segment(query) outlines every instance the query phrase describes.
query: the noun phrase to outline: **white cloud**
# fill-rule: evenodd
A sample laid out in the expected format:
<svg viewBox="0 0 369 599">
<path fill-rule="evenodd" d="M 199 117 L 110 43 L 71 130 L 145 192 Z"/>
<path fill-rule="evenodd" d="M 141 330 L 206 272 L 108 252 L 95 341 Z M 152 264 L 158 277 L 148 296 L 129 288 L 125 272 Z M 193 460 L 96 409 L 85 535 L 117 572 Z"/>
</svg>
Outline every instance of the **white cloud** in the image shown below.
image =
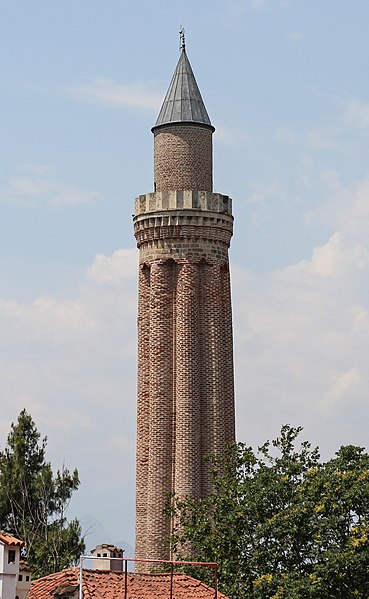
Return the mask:
<svg viewBox="0 0 369 599">
<path fill-rule="evenodd" d="M 236 378 L 238 391 L 238 429 L 240 438 L 254 444 L 276 434 L 280 425 L 287 422 L 306 427 L 305 436 L 321 446 L 325 455 L 331 455 L 342 443 L 367 444 L 366 422 L 369 416 L 369 374 L 367 366 L 369 350 L 369 242 L 367 233 L 369 224 L 368 194 L 369 186 L 367 181 L 358 182 L 350 187 L 344 187 L 331 172 L 332 189 L 336 191 L 328 199 L 331 221 L 336 223 L 337 231 L 324 243 L 312 250 L 310 258 L 263 275 L 248 273 L 237 265 L 232 267 L 235 333 Z"/>
<path fill-rule="evenodd" d="M 96 327 L 96 321 L 93 316 L 88 314 L 82 304 L 77 301 L 58 301 L 50 296 L 37 297 L 31 304 L 23 303 L 13 300 L 0 299 L 0 307 L 1 321 L 3 321 L 2 332 L 8 331 L 9 336 L 8 343 L 12 345 L 21 342 L 25 344 L 36 341 L 45 341 L 59 344 L 77 341 L 92 329 Z"/>
<path fill-rule="evenodd" d="M 336 220 L 341 228 L 348 234 L 358 236 L 364 242 L 367 235 L 369 224 L 369 179 L 354 184 L 353 188 L 347 188 L 342 185 L 339 197 L 339 202 L 340 210 L 338 211 Z M 335 202 L 332 197 L 331 203 Z"/>
<path fill-rule="evenodd" d="M 287 274 L 298 273 L 305 273 L 316 274 L 325 277 L 337 277 L 349 268 L 361 271 L 369 265 L 369 253 L 367 249 L 359 246 L 353 247 L 344 247 L 340 233 L 336 232 L 331 237 L 325 245 L 314 248 L 312 256 L 310 260 L 301 262 L 286 268 L 279 272 L 277 276 L 282 277 Z"/>
<path fill-rule="evenodd" d="M 216 143 L 220 143 L 226 145 L 231 145 L 241 137 L 240 132 L 230 127 L 219 125 L 221 126 L 217 126 L 215 133 Z"/>
<path fill-rule="evenodd" d="M 40 175 L 44 175 L 46 174 L 51 175 L 53 174 L 53 170 L 51 166 L 52 165 L 46 164 L 28 163 L 24 163 L 18 166 L 19 170 L 25 172 Z"/>
<path fill-rule="evenodd" d="M 252 187 L 253 187 L 252 192 L 247 196 L 246 201 L 251 207 L 255 206 L 255 209 L 251 209 L 251 213 L 250 215 L 251 221 L 254 226 L 259 226 L 270 217 L 270 206 L 273 201 L 284 201 L 286 196 L 284 187 L 279 183 L 275 181 L 272 181 L 267 183 L 263 183 L 255 182 Z"/>
<path fill-rule="evenodd" d="M 318 128 L 307 130 L 307 143 L 309 147 L 315 150 L 332 151 L 337 151 L 343 153 L 347 153 L 349 150 L 349 144 L 340 137 L 340 131 L 336 130 L 332 127 L 328 127 L 318 129 Z"/>
<path fill-rule="evenodd" d="M 102 254 L 97 254 L 92 265 L 86 270 L 87 277 L 96 283 L 101 285 L 110 284 L 115 285 L 120 283 L 127 279 L 131 279 L 136 277 L 138 261 L 138 254 L 136 249 L 122 249 L 116 251 L 110 256 L 106 256 Z"/>
<path fill-rule="evenodd" d="M 348 124 L 358 129 L 369 129 L 369 103 L 365 103 L 355 99 L 353 99 L 346 103 L 344 114 L 344 118 L 347 123 Z"/>
<path fill-rule="evenodd" d="M 8 406 L 20 405 L 19 399 L 28 395 L 22 391 L 23 386 L 29 389 L 29 384 L 22 375 L 12 378 L 11 373 L 23 368 L 33 380 L 31 388 L 43 387 L 47 378 L 59 378 L 64 369 L 65 381 L 58 383 L 63 387 L 72 383 L 71 372 L 75 378 L 76 392 L 84 394 L 83 388 L 93 386 L 94 392 L 90 396 L 103 393 L 102 380 L 93 382 L 102 364 L 111 358 L 121 363 L 122 373 L 124 369 L 124 355 L 133 355 L 135 346 L 136 270 L 133 265 L 136 261 L 136 250 L 121 249 L 108 256 L 98 254 L 86 272 L 86 277 L 72 299 L 60 299 L 50 296 L 40 296 L 29 302 L 0 298 L 0 328 L 2 332 L 0 350 L 3 354 L 2 366 L 8 373 L 7 380 L 13 382 L 6 390 L 2 389 L 2 396 L 6 396 L 11 400 Z M 103 384 L 114 385 L 116 393 L 121 394 L 109 375 Z M 34 392 L 33 400 L 37 402 L 43 394 Z M 55 388 L 51 393 L 58 397 L 61 389 Z M 38 371 L 44 371 L 43 377 L 39 377 Z M 104 377 L 103 369 L 98 376 Z M 0 383 L 4 384 L 4 379 L 0 377 Z M 123 285 L 115 285 L 121 281 Z M 113 395 L 110 388 L 109 395 Z"/>
<path fill-rule="evenodd" d="M 334 380 L 331 387 L 324 395 L 320 403 L 320 406 L 326 409 L 331 408 L 336 409 L 338 404 L 344 402 L 352 403 L 354 392 L 355 394 L 355 388 L 364 378 L 358 368 L 354 367 L 342 373 L 338 373 L 334 376 Z"/>
<path fill-rule="evenodd" d="M 137 283 L 133 273 L 134 250 L 119 250 L 111 256 L 98 255 L 71 299 L 42 296 L 28 302 L 12 299 L 0 298 L 0 396 L 4 399 L 0 419 L 0 431 L 3 441 L 11 424 L 24 407 L 32 414 L 42 435 L 47 434 L 49 440 L 47 456 L 55 467 L 60 467 L 64 461 L 68 467 L 78 466 L 82 484 L 73 501 L 74 510 L 80 514 L 89 514 L 91 496 L 101 495 L 101 500 L 106 502 L 111 495 L 121 494 L 122 479 L 126 484 L 123 503 L 129 521 L 133 522 L 134 484 L 135 389 L 136 306 Z M 114 531 L 114 515 L 106 514 L 106 527 Z M 124 283 L 112 286 L 111 282 Z"/>
<path fill-rule="evenodd" d="M 289 40 L 293 41 L 294 42 L 298 42 L 302 40 L 303 36 L 301 32 L 299 31 L 291 31 L 288 36 Z"/>
<path fill-rule="evenodd" d="M 352 319 L 353 326 L 356 331 L 365 332 L 369 332 L 369 312 L 360 305 L 352 305 L 351 309 Z"/>
<path fill-rule="evenodd" d="M 44 165 L 26 165 L 29 174 L 9 178 L 7 182 L 0 189 L 0 201 L 14 203 L 22 205 L 37 205 L 44 203 L 56 207 L 71 205 L 85 204 L 93 201 L 99 198 L 99 194 L 93 191 L 83 189 L 55 178 L 51 168 Z"/>
<path fill-rule="evenodd" d="M 263 10 L 266 8 L 267 4 L 267 0 L 248 0 L 249 5 L 254 8 L 258 10 Z"/>
<path fill-rule="evenodd" d="M 230 4 L 229 13 L 232 18 L 239 18 L 249 9 L 253 10 L 259 13 L 266 13 L 268 14 L 277 10 L 289 8 L 291 5 L 291 0 L 231 0 Z"/>
<path fill-rule="evenodd" d="M 321 185 L 324 190 L 325 197 L 320 206 L 315 212 L 315 219 L 331 224 L 337 228 L 345 238 L 350 238 L 353 245 L 359 243 L 366 248 L 367 240 L 367 233 L 369 226 L 369 178 L 355 182 L 349 186 L 345 185 L 339 178 L 337 172 L 333 170 L 326 170 L 321 175 Z"/>
<path fill-rule="evenodd" d="M 279 141 L 282 141 L 287 143 L 291 145 L 296 143 L 296 139 L 294 134 L 289 128 L 285 127 L 282 127 L 277 129 L 275 133 L 276 137 Z"/>
<path fill-rule="evenodd" d="M 144 84 L 120 84 L 110 79 L 102 78 L 98 78 L 90 83 L 75 86 L 68 89 L 67 92 L 80 101 L 89 101 L 105 106 L 128 107 L 158 111 L 163 100 L 164 93 L 155 91 L 148 89 Z"/>
<path fill-rule="evenodd" d="M 313 158 L 309 155 L 305 155 L 301 160 L 299 165 L 298 172 L 298 179 L 300 183 L 304 186 L 308 186 L 311 184 L 313 177 L 313 172 L 315 163 Z"/>
</svg>

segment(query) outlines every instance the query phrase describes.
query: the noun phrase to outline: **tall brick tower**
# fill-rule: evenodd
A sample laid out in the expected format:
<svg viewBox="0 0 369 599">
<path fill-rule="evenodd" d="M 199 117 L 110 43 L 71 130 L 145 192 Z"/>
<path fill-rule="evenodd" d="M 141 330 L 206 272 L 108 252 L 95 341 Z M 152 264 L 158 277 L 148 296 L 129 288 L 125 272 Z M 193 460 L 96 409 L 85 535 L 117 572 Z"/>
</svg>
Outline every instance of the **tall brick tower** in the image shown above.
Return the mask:
<svg viewBox="0 0 369 599">
<path fill-rule="evenodd" d="M 210 471 L 203 458 L 210 454 L 221 454 L 235 435 L 232 321 L 228 251 L 233 228 L 231 198 L 212 191 L 212 136 L 214 132 L 187 56 L 182 34 L 180 57 L 153 131 L 154 137 L 154 192 L 139 196 L 135 202 L 134 232 L 139 250 L 138 351 L 138 413 L 136 501 L 136 557 L 150 559 L 169 559 L 168 539 L 172 525 L 163 513 L 169 494 L 174 491 L 178 496 L 204 497 L 211 491 Z"/>
</svg>

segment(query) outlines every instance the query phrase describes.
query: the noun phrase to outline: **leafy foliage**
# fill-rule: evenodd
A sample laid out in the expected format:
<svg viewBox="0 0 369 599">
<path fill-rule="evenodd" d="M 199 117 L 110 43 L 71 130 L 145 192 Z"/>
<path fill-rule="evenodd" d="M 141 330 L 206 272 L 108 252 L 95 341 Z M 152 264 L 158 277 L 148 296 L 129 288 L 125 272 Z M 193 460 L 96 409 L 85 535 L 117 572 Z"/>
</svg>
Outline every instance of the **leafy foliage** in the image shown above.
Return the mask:
<svg viewBox="0 0 369 599">
<path fill-rule="evenodd" d="M 369 594 L 369 456 L 362 448 L 353 446 L 341 447 L 333 459 L 322 464 L 318 450 L 304 440 L 297 449 L 297 438 L 302 429 L 283 426 L 280 437 L 270 443 L 266 442 L 255 454 L 252 449 L 240 443 L 230 447 L 225 459 L 211 458 L 214 493 L 204 500 L 175 499 L 171 509 L 177 523 L 172 540 L 173 547 L 180 558 L 220 563 L 219 580 L 220 590 L 234 599 L 253 599 L 354 598 L 367 599 Z M 191 573 L 204 579 L 203 568 Z"/>
<path fill-rule="evenodd" d="M 24 409 L 20 414 L 16 423 L 11 425 L 11 430 L 7 438 L 7 444 L 4 450 L 0 452 L 0 527 L 25 541 L 26 545 L 25 553 L 35 577 L 42 576 L 69 566 L 73 562 L 83 553 L 85 546 L 77 518 L 68 523 L 66 517 L 66 509 L 72 494 L 80 486 L 76 468 L 72 473 L 64 467 L 54 475 L 50 463 L 45 461 L 46 437 L 42 439 L 31 416 Z"/>
</svg>

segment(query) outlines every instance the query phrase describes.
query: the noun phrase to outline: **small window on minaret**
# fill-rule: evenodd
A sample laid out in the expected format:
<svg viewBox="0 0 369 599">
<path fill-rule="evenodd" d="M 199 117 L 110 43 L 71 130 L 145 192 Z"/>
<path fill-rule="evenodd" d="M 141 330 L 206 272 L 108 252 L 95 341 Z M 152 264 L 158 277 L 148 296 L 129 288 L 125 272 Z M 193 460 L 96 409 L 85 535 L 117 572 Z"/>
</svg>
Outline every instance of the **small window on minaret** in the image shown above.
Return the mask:
<svg viewBox="0 0 369 599">
<path fill-rule="evenodd" d="M 15 563 L 15 550 L 9 550 L 8 555 L 8 563 Z"/>
<path fill-rule="evenodd" d="M 24 580 L 23 579 L 23 578 L 22 574 L 19 574 L 18 579 L 20 581 Z"/>
</svg>

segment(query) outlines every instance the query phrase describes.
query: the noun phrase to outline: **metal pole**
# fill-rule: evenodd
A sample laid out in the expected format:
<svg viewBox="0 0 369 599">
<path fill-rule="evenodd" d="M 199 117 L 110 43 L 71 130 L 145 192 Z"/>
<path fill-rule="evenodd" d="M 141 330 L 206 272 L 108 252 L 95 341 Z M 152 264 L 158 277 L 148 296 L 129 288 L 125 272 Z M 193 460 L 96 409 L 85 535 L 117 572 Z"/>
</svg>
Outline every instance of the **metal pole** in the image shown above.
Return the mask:
<svg viewBox="0 0 369 599">
<path fill-rule="evenodd" d="M 125 564 L 125 590 L 124 599 L 127 599 L 127 581 L 128 583 L 127 578 L 127 567 L 128 563 L 126 559 Z"/>
<path fill-rule="evenodd" d="M 82 579 L 82 572 L 83 556 L 81 556 L 80 559 L 80 563 L 79 580 L 79 599 L 83 599 Z"/>
<path fill-rule="evenodd" d="M 174 598 L 173 597 L 173 562 L 171 562 L 170 567 L 171 576 L 170 581 L 170 599 Z"/>
<path fill-rule="evenodd" d="M 173 589 L 174 585 L 173 583 L 174 565 L 188 565 L 214 568 L 214 582 L 215 592 L 214 599 L 218 599 L 217 574 L 218 564 L 211 562 L 202 562 L 180 561 L 174 562 L 170 560 L 141 559 L 135 558 L 110 558 L 110 560 L 121 561 L 125 561 L 125 590 L 124 599 L 128 599 L 128 562 L 137 563 L 135 562 L 169 564 L 171 576 L 170 581 L 170 599 L 173 599 Z M 106 557 L 86 556 L 80 555 L 79 576 L 79 599 L 83 599 L 83 562 L 85 559 L 98 560 L 106 560 Z"/>
</svg>

